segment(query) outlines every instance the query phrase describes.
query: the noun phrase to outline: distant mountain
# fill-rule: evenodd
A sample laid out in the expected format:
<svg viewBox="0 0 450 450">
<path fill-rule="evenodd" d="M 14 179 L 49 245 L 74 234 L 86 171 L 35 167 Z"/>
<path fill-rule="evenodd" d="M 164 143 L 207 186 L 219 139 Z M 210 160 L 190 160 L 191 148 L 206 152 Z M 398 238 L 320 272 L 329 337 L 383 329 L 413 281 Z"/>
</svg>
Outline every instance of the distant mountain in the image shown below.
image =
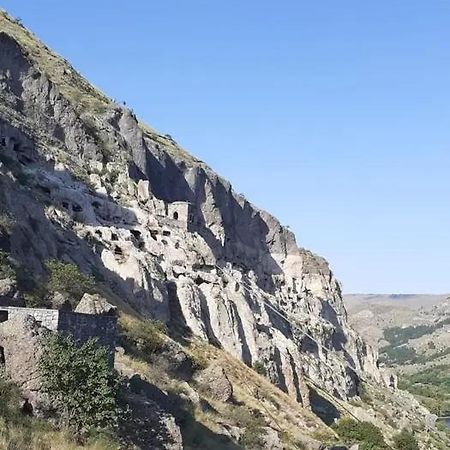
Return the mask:
<svg viewBox="0 0 450 450">
<path fill-rule="evenodd" d="M 366 339 L 379 346 L 383 364 L 395 369 L 400 378 L 400 387 L 408 390 L 412 393 L 433 412 L 440 416 L 450 416 L 450 295 L 366 295 L 356 294 L 344 296 L 350 322 Z"/>
<path fill-rule="evenodd" d="M 436 306 L 445 302 L 449 294 L 436 295 L 428 294 L 344 294 L 344 300 L 349 316 L 349 321 L 354 328 L 371 343 L 376 343 L 383 337 L 383 331 L 387 328 L 426 324 L 434 320 L 432 312 Z"/>
</svg>

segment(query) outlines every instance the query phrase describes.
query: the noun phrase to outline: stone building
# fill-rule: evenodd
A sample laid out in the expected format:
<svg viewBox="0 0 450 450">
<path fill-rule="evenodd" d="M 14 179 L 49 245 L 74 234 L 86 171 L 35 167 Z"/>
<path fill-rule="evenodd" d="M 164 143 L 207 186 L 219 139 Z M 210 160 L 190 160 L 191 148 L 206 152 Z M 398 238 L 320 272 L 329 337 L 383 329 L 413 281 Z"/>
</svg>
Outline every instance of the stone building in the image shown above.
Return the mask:
<svg viewBox="0 0 450 450">
<path fill-rule="evenodd" d="M 114 361 L 117 321 L 116 308 L 97 295 L 85 294 L 75 311 L 0 306 L 0 366 L 11 380 L 20 388 L 26 405 L 34 412 L 39 413 L 46 410 L 48 406 L 48 397 L 43 389 L 39 367 L 40 356 L 46 351 L 43 339 L 51 331 L 63 335 L 71 335 L 77 342 L 85 342 L 91 338 L 98 338 L 98 345 L 108 348 L 110 358 L 109 362 L 112 368 Z"/>
</svg>

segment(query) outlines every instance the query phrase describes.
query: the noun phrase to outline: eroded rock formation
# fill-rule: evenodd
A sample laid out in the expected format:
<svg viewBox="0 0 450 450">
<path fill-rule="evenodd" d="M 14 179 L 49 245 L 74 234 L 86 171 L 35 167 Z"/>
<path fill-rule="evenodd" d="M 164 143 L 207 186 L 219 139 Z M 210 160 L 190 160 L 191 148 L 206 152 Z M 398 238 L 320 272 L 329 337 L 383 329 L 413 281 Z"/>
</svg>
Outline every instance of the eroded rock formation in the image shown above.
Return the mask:
<svg viewBox="0 0 450 450">
<path fill-rule="evenodd" d="M 142 315 L 182 326 L 189 332 L 223 348 L 249 365 L 262 364 L 270 380 L 292 396 L 301 400 L 303 374 L 333 394 L 344 399 L 357 394 L 359 374 L 381 382 L 381 376 L 376 366 L 377 354 L 349 327 L 339 285 L 325 260 L 298 246 L 293 234 L 268 213 L 256 207 L 234 191 L 229 183 L 179 147 L 171 138 L 162 136 L 140 123 L 132 111 L 111 101 L 92 87 L 66 62 L 56 56 L 21 27 L 0 14 L 0 211 L 14 217 L 15 225 L 11 234 L 0 244 L 34 274 L 44 274 L 44 261 L 53 258 L 74 262 L 84 271 L 102 279 L 115 295 Z"/>
</svg>

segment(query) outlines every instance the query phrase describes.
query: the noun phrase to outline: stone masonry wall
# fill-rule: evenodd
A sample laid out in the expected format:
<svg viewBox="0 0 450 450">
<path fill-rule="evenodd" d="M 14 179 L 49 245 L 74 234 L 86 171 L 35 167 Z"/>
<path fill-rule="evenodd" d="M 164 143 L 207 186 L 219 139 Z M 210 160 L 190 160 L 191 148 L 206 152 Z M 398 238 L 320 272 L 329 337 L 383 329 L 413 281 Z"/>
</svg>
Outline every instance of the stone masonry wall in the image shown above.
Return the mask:
<svg viewBox="0 0 450 450">
<path fill-rule="evenodd" d="M 68 335 L 72 335 L 74 339 L 84 343 L 91 338 L 98 338 L 99 345 L 107 347 L 111 355 L 114 355 L 115 349 L 117 329 L 117 320 L 115 316 L 86 314 L 63 311 L 59 311 L 58 331 L 63 334 Z"/>
<path fill-rule="evenodd" d="M 113 357 L 115 350 L 117 327 L 117 318 L 113 316 L 87 314 L 47 309 L 24 308 L 18 307 L 0 307 L 0 312 L 8 312 L 8 320 L 18 317 L 31 316 L 43 326 L 54 332 L 58 332 L 65 335 L 72 335 L 74 339 L 81 342 L 85 342 L 91 338 L 98 338 L 98 344 L 107 348 L 111 356 Z"/>
<path fill-rule="evenodd" d="M 56 310 L 46 309 L 31 308 L 11 307 L 1 307 L 0 311 L 6 311 L 8 314 L 8 320 L 16 317 L 21 316 L 30 315 L 38 322 L 43 326 L 54 332 L 58 331 L 60 311 Z"/>
</svg>

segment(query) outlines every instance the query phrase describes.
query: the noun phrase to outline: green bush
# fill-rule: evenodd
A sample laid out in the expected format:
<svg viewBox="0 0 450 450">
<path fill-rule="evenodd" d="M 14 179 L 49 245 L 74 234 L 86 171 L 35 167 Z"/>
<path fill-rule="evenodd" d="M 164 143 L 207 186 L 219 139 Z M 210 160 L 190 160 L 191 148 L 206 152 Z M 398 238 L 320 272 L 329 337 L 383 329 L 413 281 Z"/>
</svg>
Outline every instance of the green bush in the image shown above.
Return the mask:
<svg viewBox="0 0 450 450">
<path fill-rule="evenodd" d="M 15 271 L 10 261 L 9 260 L 9 254 L 3 251 L 0 251 L 0 279 L 4 278 L 8 278 L 15 277 Z"/>
<path fill-rule="evenodd" d="M 267 370 L 264 364 L 264 362 L 260 361 L 255 361 L 253 365 L 253 369 L 259 374 L 263 376 L 266 376 L 267 374 Z"/>
<path fill-rule="evenodd" d="M 361 398 L 362 402 L 367 403 L 365 404 L 372 405 L 373 403 L 373 399 L 368 390 L 367 385 L 366 385 L 363 383 L 361 383 L 358 389 L 358 393 L 360 398 Z"/>
<path fill-rule="evenodd" d="M 162 322 L 153 320 L 138 321 L 138 320 L 127 320 L 119 319 L 120 333 L 120 341 L 125 350 L 135 356 L 147 361 L 151 358 L 151 355 L 161 350 L 164 344 L 165 340 L 163 335 L 167 332 L 166 326 Z"/>
<path fill-rule="evenodd" d="M 359 442 L 361 450 L 385 450 L 387 447 L 380 429 L 374 425 L 368 422 L 358 422 L 350 418 L 341 418 L 333 427 L 336 432 L 345 443 L 351 445 Z"/>
<path fill-rule="evenodd" d="M 393 439 L 396 450 L 419 450 L 419 446 L 418 442 L 413 433 L 404 429 L 396 435 L 395 435 Z"/>
<path fill-rule="evenodd" d="M 407 390 L 417 397 L 419 401 L 423 403 L 432 412 L 440 416 L 445 416 L 450 414 L 450 379 L 449 375 L 450 368 L 450 364 L 441 364 L 423 370 L 414 374 L 400 378 L 399 388 Z"/>
<path fill-rule="evenodd" d="M 7 380 L 0 376 L 0 417 L 7 423 L 17 424 L 22 422 L 24 418 L 19 409 L 19 406 L 22 400 L 19 388 L 11 382 Z"/>
<path fill-rule="evenodd" d="M 93 293 L 95 290 L 95 282 L 92 277 L 82 273 L 76 265 L 70 263 L 66 263 L 56 260 L 50 260 L 46 262 L 46 266 L 49 272 L 49 277 L 47 285 L 49 291 L 54 293 L 55 292 L 67 293 L 71 298 L 75 304 L 80 300 L 85 293 Z"/>
<path fill-rule="evenodd" d="M 0 234 L 4 233 L 7 234 L 11 234 L 15 224 L 15 222 L 11 217 L 11 216 L 5 213 L 1 213 L 0 216 Z"/>
<path fill-rule="evenodd" d="M 96 429 L 103 430 L 112 429 L 117 426 L 118 415 L 117 398 L 119 387 L 118 375 L 110 368 L 108 351 L 105 347 L 98 347 L 96 339 L 91 339 L 81 345 L 71 337 L 66 337 L 50 333 L 44 342 L 45 348 L 40 360 L 39 366 L 43 381 L 43 386 L 56 408 L 62 424 L 70 428 L 76 435 L 85 435 L 89 432 Z"/>
</svg>

